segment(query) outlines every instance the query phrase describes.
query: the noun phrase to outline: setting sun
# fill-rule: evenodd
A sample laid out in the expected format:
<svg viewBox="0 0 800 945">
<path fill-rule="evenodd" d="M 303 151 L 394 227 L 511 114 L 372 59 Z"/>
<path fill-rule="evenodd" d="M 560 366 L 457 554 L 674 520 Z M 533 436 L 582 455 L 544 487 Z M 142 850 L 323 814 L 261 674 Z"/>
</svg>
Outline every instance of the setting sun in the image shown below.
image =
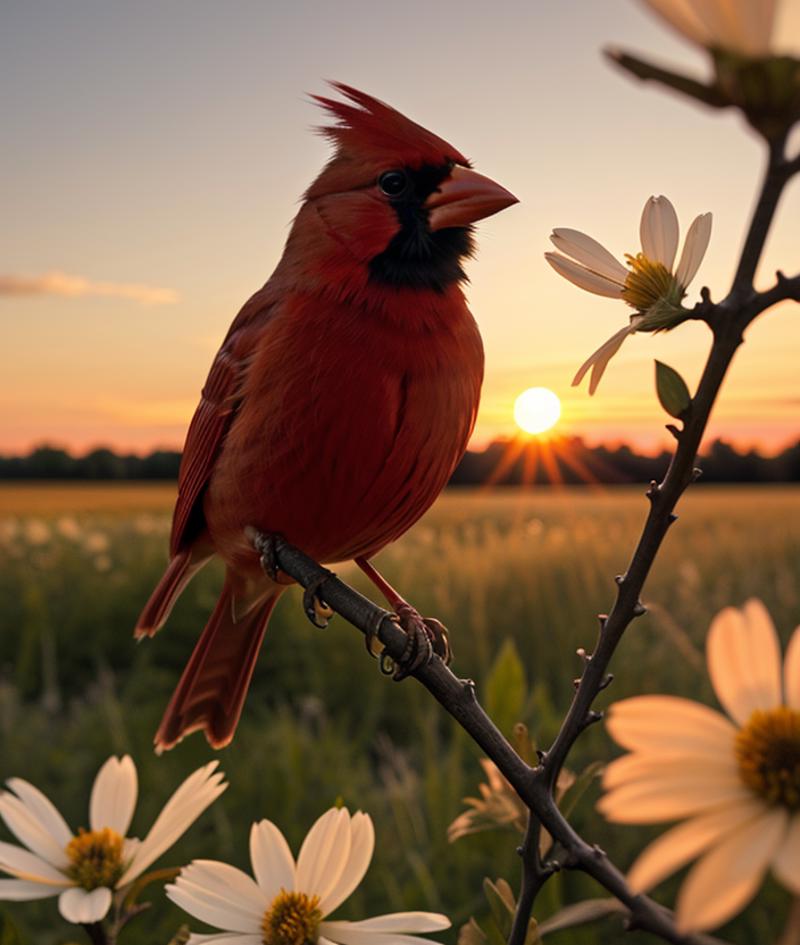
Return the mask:
<svg viewBox="0 0 800 945">
<path fill-rule="evenodd" d="M 548 388 L 540 387 L 534 387 L 526 390 L 517 397 L 514 406 L 514 419 L 518 426 L 524 431 L 530 434 L 538 434 L 546 431 L 553 427 L 561 416 L 561 403 L 556 394 Z"/>
</svg>

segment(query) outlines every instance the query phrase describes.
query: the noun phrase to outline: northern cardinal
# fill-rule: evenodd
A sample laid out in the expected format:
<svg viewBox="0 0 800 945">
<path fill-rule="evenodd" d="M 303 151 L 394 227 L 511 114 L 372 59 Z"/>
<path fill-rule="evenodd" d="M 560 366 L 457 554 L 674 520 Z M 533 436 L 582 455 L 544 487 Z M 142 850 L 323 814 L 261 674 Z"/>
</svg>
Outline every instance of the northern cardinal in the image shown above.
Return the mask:
<svg viewBox="0 0 800 945">
<path fill-rule="evenodd" d="M 342 83 L 331 84 L 347 101 L 313 96 L 335 121 L 322 131 L 334 145 L 334 154 L 306 193 L 278 265 L 268 282 L 248 300 L 235 318 L 212 365 L 184 445 L 170 544 L 171 562 L 141 614 L 135 632 L 137 638 L 155 635 L 190 578 L 216 553 L 227 565 L 223 591 L 176 688 L 154 740 L 158 751 L 171 747 L 188 733 L 201 728 L 214 748 L 224 747 L 232 739 L 270 614 L 286 584 L 266 575 L 247 530 L 279 534 L 319 562 L 355 559 L 397 609 L 404 603 L 367 560 L 404 533 L 434 502 L 466 449 L 478 407 L 484 360 L 480 334 L 464 300 L 462 260 L 473 252 L 471 224 L 518 201 L 505 188 L 474 172 L 457 149 L 384 103 Z"/>
</svg>

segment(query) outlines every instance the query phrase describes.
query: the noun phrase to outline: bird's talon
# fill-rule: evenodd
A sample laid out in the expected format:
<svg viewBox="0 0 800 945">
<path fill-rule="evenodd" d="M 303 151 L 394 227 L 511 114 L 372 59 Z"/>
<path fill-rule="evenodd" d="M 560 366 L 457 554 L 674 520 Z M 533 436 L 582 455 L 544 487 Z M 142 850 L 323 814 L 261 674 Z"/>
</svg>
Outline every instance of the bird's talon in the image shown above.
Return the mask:
<svg viewBox="0 0 800 945">
<path fill-rule="evenodd" d="M 303 598 L 303 610 L 310 622 L 319 629 L 325 629 L 334 613 L 333 609 L 318 596 L 319 589 L 329 578 L 334 576 L 333 572 L 328 571 L 316 578 L 304 589 Z"/>
<path fill-rule="evenodd" d="M 389 654 L 384 652 L 379 655 L 379 666 L 380 670 L 383 675 L 392 676 L 396 673 L 396 666 L 395 662 Z"/>
</svg>

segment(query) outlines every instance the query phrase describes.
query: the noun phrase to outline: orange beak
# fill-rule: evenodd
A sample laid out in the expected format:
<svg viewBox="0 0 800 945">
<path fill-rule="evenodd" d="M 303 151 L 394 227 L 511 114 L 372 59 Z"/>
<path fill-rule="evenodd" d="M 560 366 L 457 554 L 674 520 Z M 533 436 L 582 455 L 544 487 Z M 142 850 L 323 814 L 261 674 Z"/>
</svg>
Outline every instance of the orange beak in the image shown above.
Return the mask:
<svg viewBox="0 0 800 945">
<path fill-rule="evenodd" d="M 465 226 L 498 212 L 518 202 L 517 198 L 507 190 L 489 178 L 461 166 L 456 166 L 446 180 L 440 185 L 439 189 L 429 196 L 424 205 L 429 211 L 429 226 L 432 231 L 453 227 Z"/>
</svg>

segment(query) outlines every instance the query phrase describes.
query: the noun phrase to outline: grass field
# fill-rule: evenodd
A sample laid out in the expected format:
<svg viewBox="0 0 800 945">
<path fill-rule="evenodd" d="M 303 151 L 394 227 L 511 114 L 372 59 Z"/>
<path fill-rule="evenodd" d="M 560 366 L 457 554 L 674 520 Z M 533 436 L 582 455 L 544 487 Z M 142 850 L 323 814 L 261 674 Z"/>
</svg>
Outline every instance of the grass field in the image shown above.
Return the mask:
<svg viewBox="0 0 800 945">
<path fill-rule="evenodd" d="M 212 566 L 195 579 L 161 635 L 138 646 L 130 638 L 135 618 L 164 565 L 173 488 L 160 486 L 6 486 L 0 492 L 0 776 L 24 776 L 48 792 L 75 828 L 85 823 L 89 788 L 98 765 L 111 753 L 131 752 L 140 770 L 140 800 L 133 828 L 141 836 L 179 780 L 213 755 L 195 735 L 161 759 L 152 755 L 151 735 L 215 598 L 222 574 Z M 338 619 L 323 633 L 305 622 L 296 590 L 284 596 L 272 621 L 237 738 L 219 757 L 232 787 L 163 862 L 170 866 L 200 855 L 245 865 L 249 822 L 266 816 L 278 823 L 296 846 L 315 817 L 338 799 L 372 814 L 379 839 L 369 878 L 344 908 L 346 918 L 399 909 L 434 909 L 449 913 L 456 927 L 485 908 L 480 884 L 485 874 L 518 880 L 513 834 L 485 834 L 447 844 L 446 829 L 480 781 L 479 753 L 412 679 L 398 685 L 380 675 L 359 634 Z M 577 646 L 592 647 L 598 614 L 613 600 L 613 576 L 624 569 L 647 507 L 642 489 L 449 492 L 407 536 L 377 559 L 384 573 L 425 613 L 438 616 L 452 630 L 456 673 L 476 679 L 478 691 L 507 731 L 520 715 L 543 745 L 552 737 L 571 697 Z M 720 607 L 758 594 L 772 611 L 784 641 L 800 618 L 800 489 L 728 489 L 697 486 L 686 499 L 645 591 L 650 613 L 632 627 L 615 663 L 616 680 L 603 702 L 640 692 L 666 692 L 714 701 L 703 670 L 702 646 L 709 620 Z M 13 904 L 8 910 L 25 944 L 61 945 L 81 938 L 58 920 L 54 902 Z M 775 940 L 788 904 L 785 893 L 770 885 L 763 899 L 723 933 L 739 944 Z M 605 825 L 593 811 L 596 789 L 574 814 L 579 828 L 626 867 L 650 832 Z M 182 918 L 158 892 L 152 909 L 121 941 L 165 945 Z M 601 892 L 581 876 L 558 876 L 541 899 L 540 918 L 569 901 Z M 654 941 L 642 933 L 623 934 L 618 925 L 553 935 L 555 945 Z M 524 689 L 509 695 L 510 679 L 493 667 L 504 641 L 512 641 L 525 669 Z M 571 762 L 575 768 L 613 754 L 600 725 L 583 737 Z M 336 572 L 370 594 L 351 565 L 341 565 Z M 662 889 L 667 902 L 676 885 Z M 454 944 L 455 931 L 440 938 Z"/>
</svg>

